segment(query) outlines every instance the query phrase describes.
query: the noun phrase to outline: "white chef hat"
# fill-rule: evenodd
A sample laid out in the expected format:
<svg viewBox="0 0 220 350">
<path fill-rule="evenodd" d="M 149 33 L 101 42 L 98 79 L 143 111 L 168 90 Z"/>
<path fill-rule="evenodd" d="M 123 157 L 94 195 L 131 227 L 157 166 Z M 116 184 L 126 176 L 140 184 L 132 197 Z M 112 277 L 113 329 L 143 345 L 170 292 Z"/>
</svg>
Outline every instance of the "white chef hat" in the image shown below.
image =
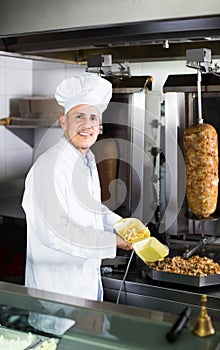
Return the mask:
<svg viewBox="0 0 220 350">
<path fill-rule="evenodd" d="M 65 108 L 65 115 L 72 107 L 82 104 L 87 104 L 96 106 L 99 110 L 101 115 L 106 108 L 112 96 L 112 84 L 105 79 L 92 73 L 88 73 L 83 75 L 73 76 L 62 81 L 58 86 L 55 93 L 55 97 L 58 103 Z"/>
</svg>

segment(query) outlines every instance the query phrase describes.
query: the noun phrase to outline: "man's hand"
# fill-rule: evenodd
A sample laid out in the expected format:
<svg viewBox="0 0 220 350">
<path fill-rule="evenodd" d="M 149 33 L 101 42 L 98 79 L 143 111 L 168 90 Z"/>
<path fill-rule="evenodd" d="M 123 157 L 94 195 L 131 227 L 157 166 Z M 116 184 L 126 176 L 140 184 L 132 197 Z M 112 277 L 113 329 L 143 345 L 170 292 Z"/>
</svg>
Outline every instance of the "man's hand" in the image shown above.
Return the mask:
<svg viewBox="0 0 220 350">
<path fill-rule="evenodd" d="M 126 250 L 132 250 L 133 248 L 131 243 L 127 242 L 123 239 L 120 236 L 116 235 L 116 244 L 118 248 Z"/>
</svg>

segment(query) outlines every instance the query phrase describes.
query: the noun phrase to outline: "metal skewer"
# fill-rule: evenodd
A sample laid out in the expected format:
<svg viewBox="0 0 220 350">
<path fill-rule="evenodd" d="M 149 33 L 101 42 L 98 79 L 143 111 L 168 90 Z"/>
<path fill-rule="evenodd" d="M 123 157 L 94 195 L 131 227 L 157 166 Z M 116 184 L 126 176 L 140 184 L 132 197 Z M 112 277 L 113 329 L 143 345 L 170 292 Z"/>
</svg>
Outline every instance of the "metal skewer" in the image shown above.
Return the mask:
<svg viewBox="0 0 220 350">
<path fill-rule="evenodd" d="M 198 99 L 198 123 L 201 124 L 203 123 L 202 110 L 202 106 L 201 89 L 201 84 L 202 76 L 200 68 L 198 68 L 197 71 L 197 83 Z"/>
</svg>

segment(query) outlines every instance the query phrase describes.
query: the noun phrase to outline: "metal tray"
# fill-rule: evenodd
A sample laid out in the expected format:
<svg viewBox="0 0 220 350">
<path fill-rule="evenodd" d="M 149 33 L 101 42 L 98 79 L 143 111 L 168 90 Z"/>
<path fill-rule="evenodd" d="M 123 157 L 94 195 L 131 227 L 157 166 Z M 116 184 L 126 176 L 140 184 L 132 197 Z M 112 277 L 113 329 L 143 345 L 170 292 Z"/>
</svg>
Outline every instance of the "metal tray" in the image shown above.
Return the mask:
<svg viewBox="0 0 220 350">
<path fill-rule="evenodd" d="M 142 268 L 143 271 L 151 278 L 156 281 L 180 284 L 189 285 L 198 287 L 202 287 L 220 284 L 220 274 L 216 274 L 204 276 L 190 276 L 182 274 L 168 272 L 156 270 L 150 267 L 143 262 L 141 262 Z"/>
</svg>

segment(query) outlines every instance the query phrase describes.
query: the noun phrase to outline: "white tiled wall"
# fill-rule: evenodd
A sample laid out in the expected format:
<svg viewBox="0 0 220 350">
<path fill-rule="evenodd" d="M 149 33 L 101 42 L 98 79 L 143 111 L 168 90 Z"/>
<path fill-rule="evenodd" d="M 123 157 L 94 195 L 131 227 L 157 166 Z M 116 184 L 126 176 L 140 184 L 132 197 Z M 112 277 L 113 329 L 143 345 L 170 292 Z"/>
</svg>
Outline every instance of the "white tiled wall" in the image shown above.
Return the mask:
<svg viewBox="0 0 220 350">
<path fill-rule="evenodd" d="M 55 62 L 32 60 L 5 56 L 0 52 L 0 119 L 9 116 L 9 98 L 14 97 L 36 95 L 41 95 L 54 96 L 55 90 L 58 84 L 64 79 L 73 75 L 85 73 L 86 65 L 74 65 Z M 27 171 L 30 166 L 36 150 L 38 155 L 57 140 L 61 133 L 61 130 L 51 131 L 49 138 L 44 131 L 40 129 L 35 131 L 35 143 L 33 149 L 26 143 L 4 127 L 0 127 L 0 159 L 1 163 L 0 172 L 0 181 L 6 177 L 15 177 L 20 176 Z M 129 63 L 131 75 L 151 75 L 153 78 L 153 90 L 161 92 L 162 97 L 162 87 L 169 74 L 176 74 L 195 73 L 194 70 L 186 67 L 186 61 L 182 61 L 152 62 Z M 120 68 L 116 64 L 112 68 L 114 72 Z M 39 146 L 43 136 L 43 143 Z"/>
<path fill-rule="evenodd" d="M 85 73 L 85 66 L 79 66 L 68 64 L 53 62 L 33 61 L 33 95 L 43 95 L 54 96 L 56 88 L 61 81 L 66 78 L 76 75 Z M 37 129 L 35 132 L 35 136 L 34 153 L 33 158 L 35 159 L 47 149 L 51 146 L 60 138 L 63 133 L 61 129 L 51 129 L 47 130 L 43 129 Z"/>
<path fill-rule="evenodd" d="M 192 69 L 187 67 L 186 66 L 186 62 L 184 61 L 166 61 L 162 62 L 150 62 L 132 63 L 131 68 L 131 75 L 149 75 L 153 77 L 152 88 L 155 92 L 156 91 L 160 92 L 162 97 L 163 97 L 163 91 L 162 93 L 163 86 L 168 76 L 174 74 L 193 74 L 197 72 Z"/>
<path fill-rule="evenodd" d="M 33 64 L 32 60 L 25 59 L 12 57 L 4 56 L 0 54 L 0 78 L 1 82 L 0 87 L 0 119 L 7 117 L 9 114 L 9 98 L 16 97 L 26 95 L 32 95 L 32 68 Z"/>
<path fill-rule="evenodd" d="M 9 116 L 9 99 L 13 97 L 32 95 L 32 75 L 33 70 L 32 68 L 33 64 L 32 60 L 18 58 L 5 56 L 0 54 L 0 119 L 3 119 Z M 0 182 L 1 184 L 11 179 L 17 179 L 25 176 L 32 163 L 32 148 L 11 131 L 0 125 Z"/>
<path fill-rule="evenodd" d="M 47 95 L 54 96 L 56 88 L 60 82 L 64 79 L 72 76 L 73 75 L 81 74 L 85 73 L 85 66 L 79 66 L 68 64 L 52 62 L 33 61 L 33 95 Z"/>
<path fill-rule="evenodd" d="M 57 86 L 63 79 L 76 75 L 85 73 L 86 67 L 85 65 L 80 65 L 80 66 L 68 64 L 52 62 L 33 61 L 33 95 L 47 95 L 54 96 L 55 90 Z M 153 78 L 153 90 L 161 92 L 161 95 L 163 95 L 162 90 L 164 84 L 169 74 L 191 74 L 196 72 L 191 69 L 186 67 L 186 62 L 184 61 L 146 62 L 129 63 L 130 70 L 132 75 L 142 75 L 146 76 L 151 75 Z M 112 71 L 119 71 L 119 67 L 116 63 L 112 67 Z"/>
</svg>

